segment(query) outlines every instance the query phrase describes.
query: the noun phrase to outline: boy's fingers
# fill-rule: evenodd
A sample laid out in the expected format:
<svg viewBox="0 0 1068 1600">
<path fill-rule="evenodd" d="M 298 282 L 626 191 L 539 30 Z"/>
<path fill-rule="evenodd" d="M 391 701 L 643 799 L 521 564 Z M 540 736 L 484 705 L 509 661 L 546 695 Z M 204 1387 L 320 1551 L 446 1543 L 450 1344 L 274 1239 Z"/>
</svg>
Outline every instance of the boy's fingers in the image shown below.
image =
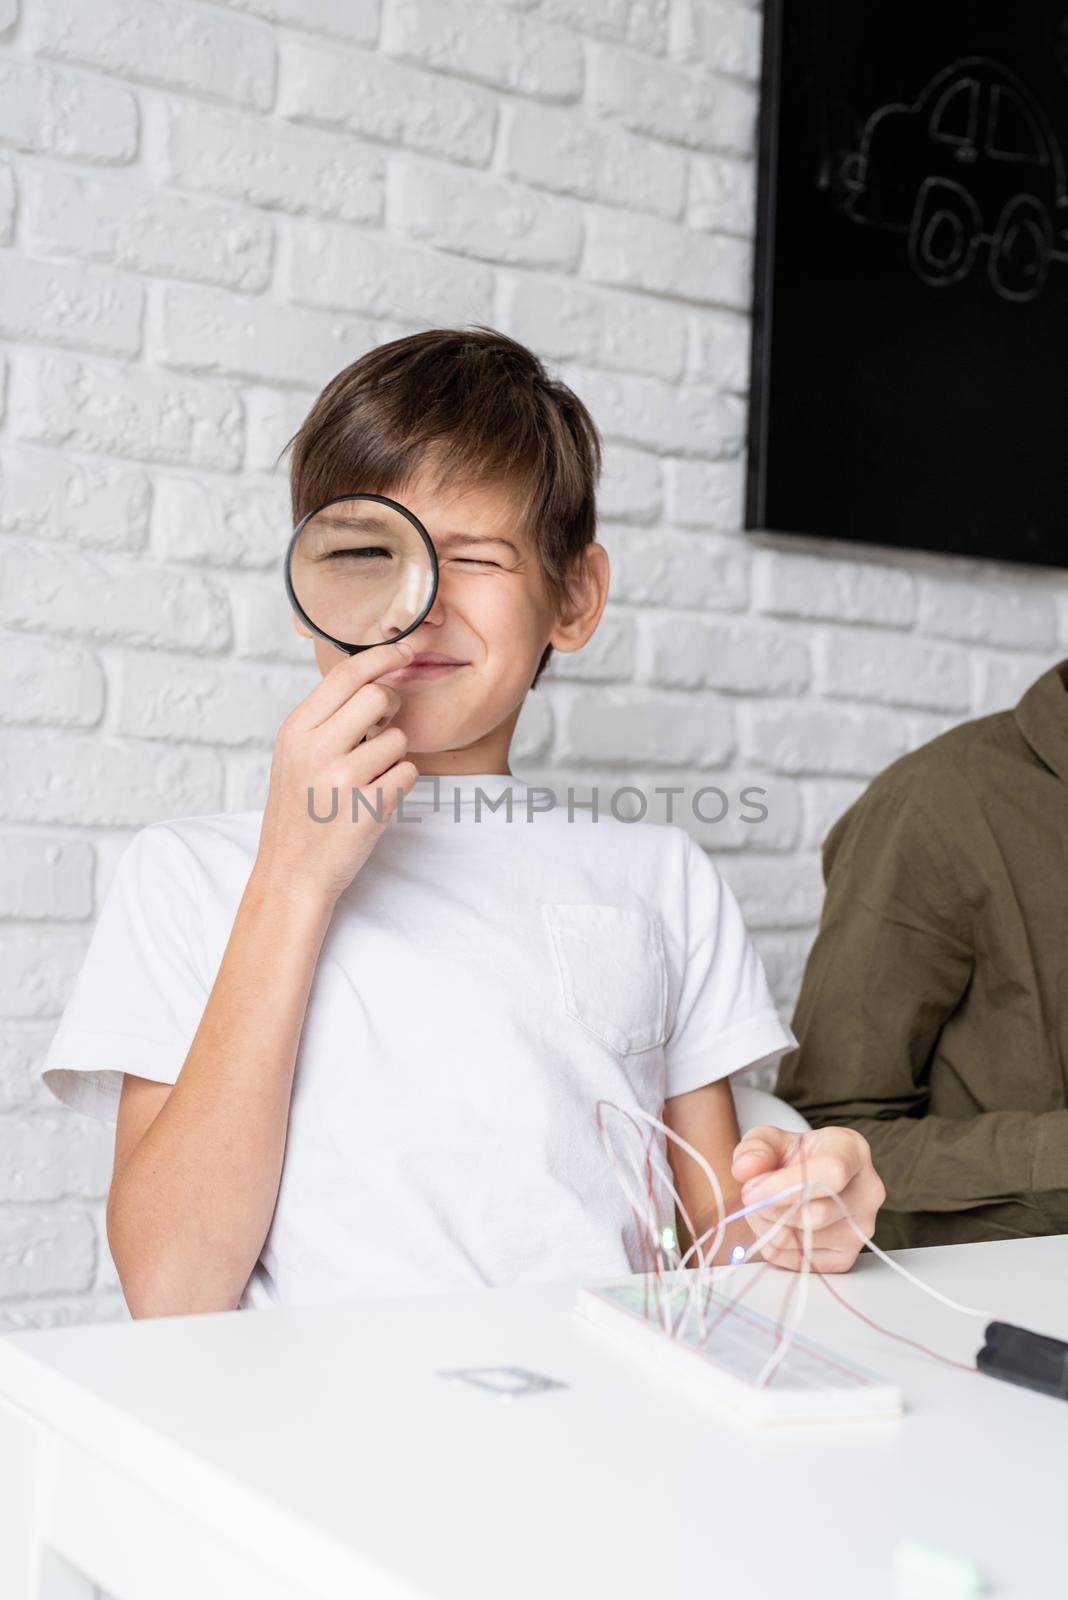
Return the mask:
<svg viewBox="0 0 1068 1600">
<path fill-rule="evenodd" d="M 840 1249 L 813 1248 L 810 1257 L 810 1264 L 813 1270 L 822 1273 L 838 1274 L 847 1272 L 852 1265 L 859 1250 L 859 1242 L 854 1249 L 851 1245 Z M 804 1254 L 801 1248 L 792 1245 L 780 1246 L 778 1238 L 766 1250 L 756 1252 L 759 1256 L 774 1266 L 799 1273 L 804 1265 Z"/>
<path fill-rule="evenodd" d="M 833 1198 L 812 1198 L 797 1209 L 790 1226 L 799 1230 L 804 1226 L 806 1217 L 812 1230 L 820 1233 L 821 1247 L 826 1239 L 838 1227 L 852 1236 L 847 1222 L 843 1219 L 841 1211 Z M 766 1230 L 798 1204 L 796 1194 L 778 1204 L 770 1202 L 758 1211 L 750 1213 L 748 1219 L 751 1227 L 757 1232 Z"/>
<path fill-rule="evenodd" d="M 760 1127 L 750 1131 L 735 1148 L 732 1159 L 732 1175 L 739 1180 L 747 1183 L 759 1176 L 776 1170 L 785 1159 L 795 1136 L 773 1127 Z"/>
<path fill-rule="evenodd" d="M 838 1193 L 845 1185 L 842 1179 L 840 1168 L 833 1163 L 824 1163 L 814 1158 L 806 1161 L 803 1167 L 798 1163 L 777 1169 L 774 1173 L 765 1174 L 744 1184 L 741 1193 L 743 1203 L 747 1205 L 775 1199 L 778 1195 L 803 1183 L 809 1186 L 814 1193 L 827 1192 Z M 825 1170 L 829 1165 L 830 1171 Z"/>
<path fill-rule="evenodd" d="M 327 747 L 341 753 L 355 750 L 365 741 L 385 729 L 404 704 L 402 695 L 390 685 L 378 681 L 362 685 L 327 719 L 319 725 L 319 736 L 329 743 Z M 382 710 L 377 709 L 380 701 Z"/>
<path fill-rule="evenodd" d="M 407 639 L 394 643 L 377 646 L 341 660 L 332 667 L 303 701 L 299 709 L 302 722 L 308 728 L 317 727 L 334 714 L 360 688 L 382 675 L 406 664 L 414 652 Z"/>
<path fill-rule="evenodd" d="M 777 1164 L 775 1157 L 767 1145 L 748 1144 L 737 1148 L 733 1155 L 731 1169 L 732 1175 L 741 1182 L 746 1182 L 763 1174 L 774 1170 Z"/>
<path fill-rule="evenodd" d="M 750 1180 L 743 1185 L 742 1197 L 745 1204 L 771 1197 L 800 1182 L 806 1182 L 816 1189 L 839 1195 L 870 1161 L 866 1145 L 852 1137 L 849 1130 L 826 1129 L 813 1136 L 807 1136 L 805 1163 L 794 1161 L 772 1173 Z"/>
</svg>

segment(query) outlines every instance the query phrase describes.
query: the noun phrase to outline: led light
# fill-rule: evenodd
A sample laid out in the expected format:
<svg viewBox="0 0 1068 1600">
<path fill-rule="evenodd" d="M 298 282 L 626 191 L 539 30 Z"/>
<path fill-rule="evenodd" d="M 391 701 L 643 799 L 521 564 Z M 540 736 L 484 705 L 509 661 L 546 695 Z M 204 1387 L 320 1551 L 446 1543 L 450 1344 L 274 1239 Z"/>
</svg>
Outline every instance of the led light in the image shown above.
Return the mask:
<svg viewBox="0 0 1068 1600">
<path fill-rule="evenodd" d="M 745 1258 L 746 1252 L 745 1247 L 739 1244 L 733 1247 L 730 1256 L 730 1264 L 740 1264 Z"/>
<path fill-rule="evenodd" d="M 677 1244 L 675 1229 L 668 1224 L 661 1229 L 661 1243 L 663 1248 L 667 1250 L 672 1250 L 676 1248 Z"/>
</svg>

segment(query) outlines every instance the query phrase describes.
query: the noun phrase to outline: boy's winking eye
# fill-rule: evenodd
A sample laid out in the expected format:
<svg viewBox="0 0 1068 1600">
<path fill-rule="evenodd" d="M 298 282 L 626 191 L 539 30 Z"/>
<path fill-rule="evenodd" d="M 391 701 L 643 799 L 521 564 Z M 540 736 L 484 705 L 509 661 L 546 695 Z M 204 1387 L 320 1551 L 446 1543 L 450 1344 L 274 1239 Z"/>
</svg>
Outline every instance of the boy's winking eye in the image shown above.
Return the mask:
<svg viewBox="0 0 1068 1600">
<path fill-rule="evenodd" d="M 451 560 L 473 565 L 494 567 L 500 570 L 518 570 L 522 565 L 522 555 L 516 545 L 509 540 L 495 535 L 483 535 L 461 531 L 448 533 L 433 541 L 440 561 Z"/>
</svg>

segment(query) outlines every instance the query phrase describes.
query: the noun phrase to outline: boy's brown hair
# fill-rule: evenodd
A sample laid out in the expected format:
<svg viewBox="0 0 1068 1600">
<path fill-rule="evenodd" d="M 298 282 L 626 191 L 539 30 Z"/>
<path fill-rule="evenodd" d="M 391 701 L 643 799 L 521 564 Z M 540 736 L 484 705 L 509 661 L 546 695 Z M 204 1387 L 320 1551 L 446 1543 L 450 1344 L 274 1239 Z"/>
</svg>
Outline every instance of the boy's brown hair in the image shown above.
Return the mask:
<svg viewBox="0 0 1068 1600">
<path fill-rule="evenodd" d="M 430 469 L 437 488 L 505 484 L 515 497 L 517 521 L 531 536 L 549 593 L 557 606 L 566 603 L 579 556 L 596 535 L 596 486 L 603 460 L 599 434 L 587 409 L 569 387 L 551 378 L 538 358 L 525 346 L 496 330 L 480 325 L 462 329 L 433 329 L 386 342 L 363 355 L 328 383 L 282 454 L 291 449 L 290 482 L 294 523 L 333 497 L 360 491 L 383 493 L 403 501 L 403 489 L 419 469 Z M 531 683 L 535 686 L 553 651 L 547 645 Z"/>
</svg>

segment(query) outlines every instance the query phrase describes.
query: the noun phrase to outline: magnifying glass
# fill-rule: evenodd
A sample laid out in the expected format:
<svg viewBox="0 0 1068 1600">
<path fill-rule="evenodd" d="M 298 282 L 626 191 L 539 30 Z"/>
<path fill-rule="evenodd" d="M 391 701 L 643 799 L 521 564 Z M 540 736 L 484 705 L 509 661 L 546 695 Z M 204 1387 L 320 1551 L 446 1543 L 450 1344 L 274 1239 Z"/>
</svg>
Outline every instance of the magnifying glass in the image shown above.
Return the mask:
<svg viewBox="0 0 1068 1600">
<path fill-rule="evenodd" d="M 419 519 L 399 502 L 375 493 L 356 493 L 335 498 L 307 514 L 295 527 L 286 555 L 284 572 L 287 595 L 297 614 L 314 633 L 350 655 L 398 639 L 416 628 L 431 610 L 438 589 L 438 564 L 432 541 Z"/>
</svg>

